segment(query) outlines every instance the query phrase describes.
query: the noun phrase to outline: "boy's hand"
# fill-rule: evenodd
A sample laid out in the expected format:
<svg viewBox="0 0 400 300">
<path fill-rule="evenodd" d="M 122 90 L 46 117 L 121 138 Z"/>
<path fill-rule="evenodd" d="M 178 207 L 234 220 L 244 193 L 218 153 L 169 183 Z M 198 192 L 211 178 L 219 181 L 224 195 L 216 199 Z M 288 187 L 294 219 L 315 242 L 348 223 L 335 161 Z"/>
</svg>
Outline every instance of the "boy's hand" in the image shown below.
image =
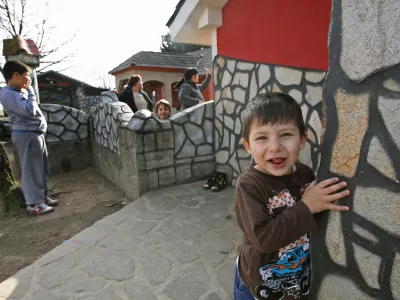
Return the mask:
<svg viewBox="0 0 400 300">
<path fill-rule="evenodd" d="M 335 192 L 347 186 L 347 182 L 339 182 L 339 178 L 331 178 L 321 182 L 317 185 L 315 181 L 306 189 L 302 200 L 307 206 L 310 210 L 312 214 L 318 213 L 325 210 L 344 211 L 350 210 L 347 206 L 343 206 L 332 204 L 331 202 L 341 199 L 349 195 L 351 191 L 347 190 L 333 194 Z"/>
</svg>

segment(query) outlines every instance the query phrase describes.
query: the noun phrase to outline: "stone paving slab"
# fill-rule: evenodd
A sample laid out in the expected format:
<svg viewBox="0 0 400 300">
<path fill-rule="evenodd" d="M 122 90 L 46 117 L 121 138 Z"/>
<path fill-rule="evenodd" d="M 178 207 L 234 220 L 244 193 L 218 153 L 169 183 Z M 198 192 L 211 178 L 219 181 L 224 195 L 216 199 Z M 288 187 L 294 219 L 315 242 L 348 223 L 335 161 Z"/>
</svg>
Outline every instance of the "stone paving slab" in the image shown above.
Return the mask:
<svg viewBox="0 0 400 300">
<path fill-rule="evenodd" d="M 0 284 L 0 299 L 43 300 L 170 300 L 232 300 L 232 287 L 237 248 L 241 235 L 235 220 L 233 205 L 234 189 L 229 187 L 217 193 L 201 189 L 201 182 L 188 184 L 150 192 L 119 211 L 104 218 L 46 254 L 34 263 Z"/>
</svg>

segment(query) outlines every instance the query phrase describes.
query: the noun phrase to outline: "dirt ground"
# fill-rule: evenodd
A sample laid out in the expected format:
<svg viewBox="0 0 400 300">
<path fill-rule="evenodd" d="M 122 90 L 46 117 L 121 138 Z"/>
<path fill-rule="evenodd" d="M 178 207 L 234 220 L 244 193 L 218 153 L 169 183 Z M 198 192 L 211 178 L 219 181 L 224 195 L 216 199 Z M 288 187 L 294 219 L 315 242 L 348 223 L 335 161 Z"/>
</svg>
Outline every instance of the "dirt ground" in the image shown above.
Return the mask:
<svg viewBox="0 0 400 300">
<path fill-rule="evenodd" d="M 71 237 L 106 216 L 122 208 L 122 203 L 127 200 L 122 192 L 91 168 L 80 172 L 60 174 L 49 180 L 50 196 L 60 201 L 59 206 L 55 207 L 55 212 L 41 216 L 29 216 L 23 213 L 12 216 L 0 217 L 0 283 L 21 269 L 31 264 L 41 256 Z"/>
</svg>

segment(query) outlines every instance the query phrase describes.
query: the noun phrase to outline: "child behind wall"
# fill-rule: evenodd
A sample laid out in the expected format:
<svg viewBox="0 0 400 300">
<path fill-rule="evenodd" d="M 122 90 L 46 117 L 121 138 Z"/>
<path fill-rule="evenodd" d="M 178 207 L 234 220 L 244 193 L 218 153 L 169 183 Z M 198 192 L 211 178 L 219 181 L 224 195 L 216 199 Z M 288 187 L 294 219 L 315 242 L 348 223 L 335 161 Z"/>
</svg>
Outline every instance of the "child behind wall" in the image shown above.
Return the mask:
<svg viewBox="0 0 400 300">
<path fill-rule="evenodd" d="M 236 187 L 235 198 L 235 210 L 238 223 L 244 235 L 240 254 L 238 258 L 234 284 L 234 300 L 261 299 L 308 299 L 311 275 L 309 248 L 309 233 L 317 227 L 313 214 L 327 209 L 344 211 L 349 208 L 330 204 L 335 200 L 341 199 L 349 194 L 348 190 L 332 195 L 332 193 L 344 188 L 347 184 L 335 178 L 327 179 L 316 185 L 313 171 L 308 167 L 298 162 L 299 154 L 306 142 L 305 127 L 300 107 L 291 96 L 280 93 L 266 93 L 258 96 L 249 103 L 242 116 L 242 132 L 244 146 L 255 162 L 239 176 Z"/>
</svg>

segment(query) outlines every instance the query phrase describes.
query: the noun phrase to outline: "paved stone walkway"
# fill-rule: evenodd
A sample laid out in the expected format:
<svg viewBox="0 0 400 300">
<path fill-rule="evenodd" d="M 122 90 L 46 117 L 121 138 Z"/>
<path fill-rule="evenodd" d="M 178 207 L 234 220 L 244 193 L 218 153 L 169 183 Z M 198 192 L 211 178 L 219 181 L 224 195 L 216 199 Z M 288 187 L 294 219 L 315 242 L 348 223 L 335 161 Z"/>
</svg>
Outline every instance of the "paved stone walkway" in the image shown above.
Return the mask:
<svg viewBox="0 0 400 300">
<path fill-rule="evenodd" d="M 237 253 L 237 244 L 240 239 L 240 232 L 235 221 L 233 209 L 233 188 L 228 188 L 218 193 L 201 190 L 201 183 L 193 183 L 151 192 L 115 213 L 101 220 L 43 256 L 36 262 L 0 284 L 0 299 L 47 300 L 185 300 L 224 300 L 231 299 L 235 260 Z"/>
</svg>

